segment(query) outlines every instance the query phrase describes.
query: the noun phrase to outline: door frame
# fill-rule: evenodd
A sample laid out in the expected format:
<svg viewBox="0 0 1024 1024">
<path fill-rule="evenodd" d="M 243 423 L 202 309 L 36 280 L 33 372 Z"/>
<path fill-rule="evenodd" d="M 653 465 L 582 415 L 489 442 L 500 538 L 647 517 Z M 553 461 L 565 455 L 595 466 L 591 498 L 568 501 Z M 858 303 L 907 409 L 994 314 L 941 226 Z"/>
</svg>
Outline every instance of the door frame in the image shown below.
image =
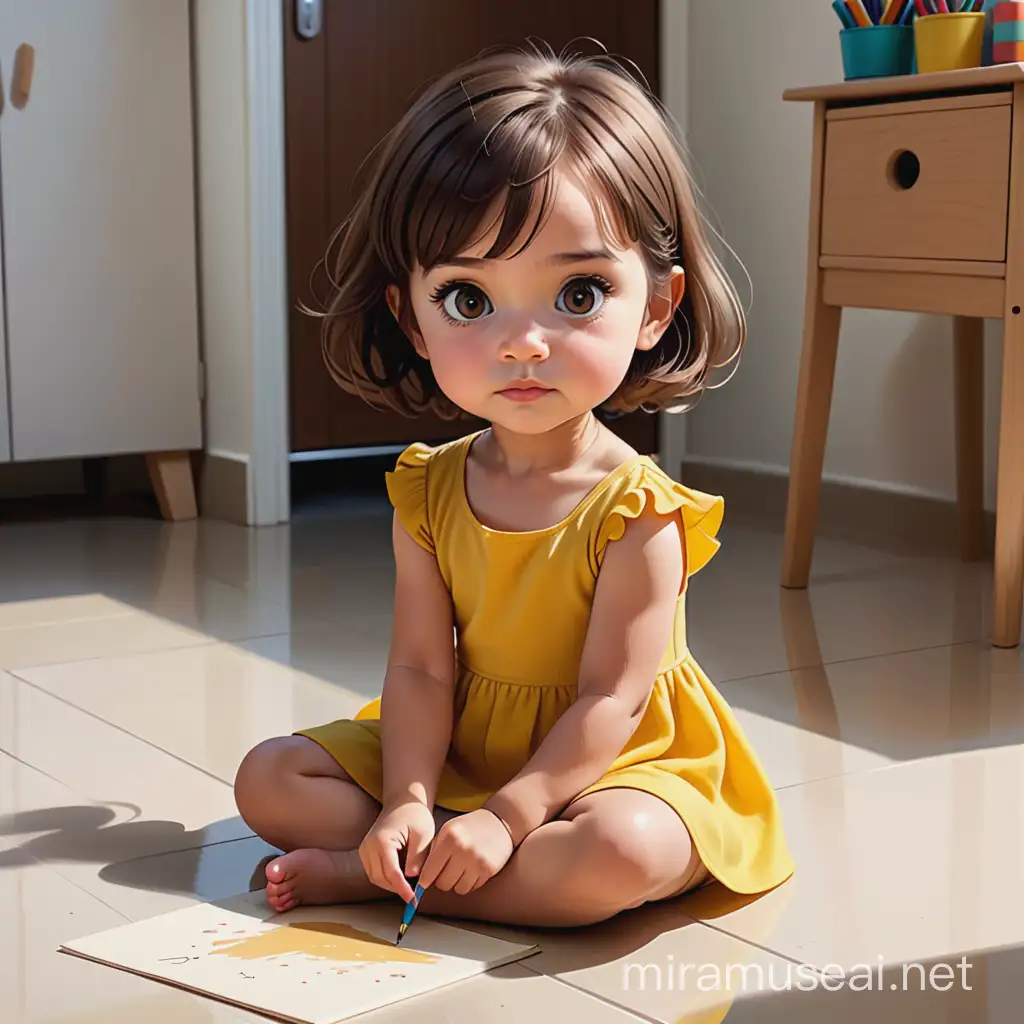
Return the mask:
<svg viewBox="0 0 1024 1024">
<path fill-rule="evenodd" d="M 285 32 L 283 5 L 279 0 L 246 0 L 246 54 L 250 215 L 250 263 L 252 354 L 252 450 L 249 462 L 247 503 L 249 526 L 264 526 L 288 522 L 291 514 L 288 373 L 288 317 L 283 45 Z M 664 0 L 659 5 L 659 42 L 663 75 L 662 95 L 685 137 L 688 105 L 686 61 L 679 61 L 679 52 L 686 54 L 690 0 Z M 667 472 L 676 476 L 686 452 L 686 417 L 661 414 L 659 457 Z"/>
<path fill-rule="evenodd" d="M 286 194 L 284 152 L 284 131 L 283 6 L 280 0 L 246 0 L 246 85 L 248 123 L 250 223 L 249 267 L 252 345 L 252 447 L 248 473 L 247 500 L 249 525 L 264 526 L 290 521 L 288 369 L 288 305 L 286 249 Z"/>
</svg>

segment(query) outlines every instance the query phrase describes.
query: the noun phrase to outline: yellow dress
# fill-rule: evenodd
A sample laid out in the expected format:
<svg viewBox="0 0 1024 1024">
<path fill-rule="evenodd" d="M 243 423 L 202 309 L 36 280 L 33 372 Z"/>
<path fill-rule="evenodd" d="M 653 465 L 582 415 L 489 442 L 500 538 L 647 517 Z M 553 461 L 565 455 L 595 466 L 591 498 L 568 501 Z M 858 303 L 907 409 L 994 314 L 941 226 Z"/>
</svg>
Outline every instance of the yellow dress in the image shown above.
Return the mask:
<svg viewBox="0 0 1024 1024">
<path fill-rule="evenodd" d="M 561 523 L 541 531 L 502 532 L 479 523 L 466 499 L 464 468 L 473 435 L 433 448 L 417 443 L 406 449 L 387 478 L 388 493 L 401 522 L 419 544 L 434 554 L 453 600 L 457 640 L 453 735 L 436 796 L 437 805 L 455 811 L 475 810 L 522 768 L 560 715 L 572 704 L 599 571 L 608 544 L 619 538 L 650 501 L 659 514 L 682 517 L 687 579 L 702 568 L 716 552 L 724 502 L 674 483 L 648 456 L 632 457 L 598 484 Z M 581 795 L 612 787 L 637 788 L 662 798 L 680 815 L 708 871 L 729 889 L 746 894 L 763 892 L 785 881 L 793 871 L 774 790 L 728 705 L 692 657 L 685 641 L 685 586 L 678 603 L 675 624 L 642 722 L 608 772 Z M 379 697 L 354 717 L 299 732 L 322 745 L 363 789 L 379 801 L 382 790 Z"/>
</svg>

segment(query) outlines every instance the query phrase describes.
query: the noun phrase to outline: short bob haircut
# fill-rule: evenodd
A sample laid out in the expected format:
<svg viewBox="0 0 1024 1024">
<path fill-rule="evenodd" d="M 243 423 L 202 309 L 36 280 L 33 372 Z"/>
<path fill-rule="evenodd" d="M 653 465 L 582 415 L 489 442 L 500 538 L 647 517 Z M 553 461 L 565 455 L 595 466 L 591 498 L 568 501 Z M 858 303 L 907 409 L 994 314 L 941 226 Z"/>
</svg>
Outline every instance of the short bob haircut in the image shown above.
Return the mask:
<svg viewBox="0 0 1024 1024">
<path fill-rule="evenodd" d="M 367 167 L 370 177 L 330 245 L 325 262 L 331 283 L 322 338 L 325 363 L 340 387 L 373 405 L 414 416 L 428 410 L 448 419 L 463 414 L 439 388 L 428 360 L 420 357 L 386 302 L 386 288 L 394 283 L 405 298 L 410 273 L 450 260 L 498 225 L 488 258 L 510 257 L 527 247 L 542 224 L 552 196 L 553 168 L 561 165 L 592 187 L 596 216 L 608 241 L 622 248 L 640 245 L 653 289 L 665 282 L 674 264 L 686 273 L 685 295 L 670 329 L 650 351 L 636 351 L 624 379 L 602 408 L 615 413 L 688 408 L 706 386 L 709 373 L 736 360 L 746 340 L 743 306 L 708 242 L 679 146 L 656 99 L 619 62 L 608 56 L 557 55 L 542 47 L 489 51 L 428 86 L 378 147 Z"/>
</svg>

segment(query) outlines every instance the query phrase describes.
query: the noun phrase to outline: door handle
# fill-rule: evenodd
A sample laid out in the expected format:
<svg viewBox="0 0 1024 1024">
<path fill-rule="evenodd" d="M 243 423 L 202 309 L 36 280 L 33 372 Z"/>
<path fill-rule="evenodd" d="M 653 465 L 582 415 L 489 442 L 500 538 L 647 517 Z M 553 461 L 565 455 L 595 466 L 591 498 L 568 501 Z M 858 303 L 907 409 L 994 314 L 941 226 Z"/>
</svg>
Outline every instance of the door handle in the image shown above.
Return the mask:
<svg viewBox="0 0 1024 1024">
<path fill-rule="evenodd" d="M 296 0 L 296 28 L 299 35 L 305 39 L 314 39 L 319 33 L 322 26 L 323 17 L 322 0 Z"/>
<path fill-rule="evenodd" d="M 20 110 L 25 108 L 29 100 L 34 73 L 35 57 L 35 50 L 30 44 L 22 43 L 15 52 L 10 99 L 13 107 Z"/>
</svg>

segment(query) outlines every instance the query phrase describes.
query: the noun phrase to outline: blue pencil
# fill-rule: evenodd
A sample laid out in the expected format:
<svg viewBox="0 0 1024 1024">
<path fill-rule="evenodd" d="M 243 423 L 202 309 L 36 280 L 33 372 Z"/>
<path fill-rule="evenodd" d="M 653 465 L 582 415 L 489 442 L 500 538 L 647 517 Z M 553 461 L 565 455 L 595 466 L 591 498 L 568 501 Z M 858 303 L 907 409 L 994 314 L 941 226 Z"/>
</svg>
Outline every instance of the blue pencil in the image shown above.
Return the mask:
<svg viewBox="0 0 1024 1024">
<path fill-rule="evenodd" d="M 832 5 L 844 28 L 852 28 L 856 27 L 857 23 L 849 9 L 844 2 L 844 0 L 833 0 Z"/>
<path fill-rule="evenodd" d="M 413 899 L 406 903 L 395 944 L 398 945 L 401 941 L 418 908 L 419 902 L 424 892 L 424 887 L 417 883 Z"/>
</svg>

